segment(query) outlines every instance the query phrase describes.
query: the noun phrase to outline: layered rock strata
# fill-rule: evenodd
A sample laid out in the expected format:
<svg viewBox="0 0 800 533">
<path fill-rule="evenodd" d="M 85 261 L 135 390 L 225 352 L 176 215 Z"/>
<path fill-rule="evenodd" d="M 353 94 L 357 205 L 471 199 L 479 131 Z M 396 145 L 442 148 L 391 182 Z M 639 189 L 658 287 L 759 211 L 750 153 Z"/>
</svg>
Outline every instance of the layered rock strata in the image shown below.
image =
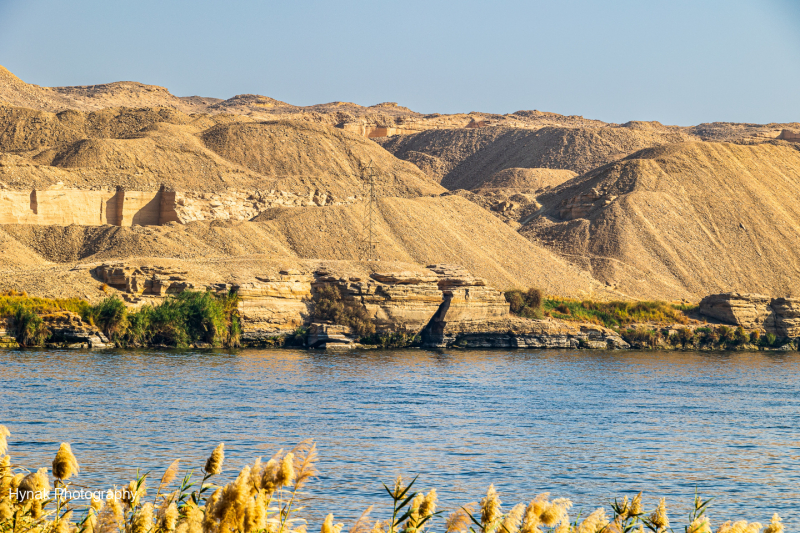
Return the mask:
<svg viewBox="0 0 800 533">
<path fill-rule="evenodd" d="M 58 312 L 41 316 L 45 326 L 50 332 L 48 345 L 70 348 L 104 348 L 110 346 L 109 341 L 97 327 L 86 323 L 77 314 L 70 312 Z"/>
<path fill-rule="evenodd" d="M 293 333 L 296 329 L 310 322 L 312 303 L 312 286 L 313 276 L 296 270 L 282 270 L 276 275 L 258 276 L 255 281 L 231 286 L 240 296 L 239 311 L 242 322 L 242 339 L 245 344 L 254 344 L 263 343 L 275 337 L 283 337 Z"/>
<path fill-rule="evenodd" d="M 144 225 L 158 225 L 179 220 L 175 211 L 175 193 L 163 189 L 156 192 L 128 191 L 121 188 L 115 190 L 105 189 L 93 190 L 67 189 L 56 187 L 50 189 L 25 191 L 2 189 L 0 193 L 0 224 L 65 225 L 112 225 L 121 226 Z"/>
<path fill-rule="evenodd" d="M 706 316 L 718 319 L 724 323 L 742 327 L 746 329 L 763 331 L 783 337 L 800 337 L 800 298 L 772 298 L 764 295 L 736 293 L 722 293 L 707 296 L 700 301 L 699 312 Z"/>
<path fill-rule="evenodd" d="M 127 296 L 148 296 L 163 297 L 169 294 L 177 294 L 186 290 L 192 290 L 197 288 L 196 284 L 186 281 L 187 272 L 156 266 L 138 266 L 134 267 L 119 263 L 103 264 L 95 268 L 95 276 L 109 286 L 124 292 Z"/>
<path fill-rule="evenodd" d="M 589 325 L 573 325 L 552 319 L 540 320 L 531 320 L 510 316 L 506 318 L 482 321 L 468 321 L 446 325 L 445 335 L 438 335 L 426 330 L 423 334 L 423 346 L 431 348 L 446 348 L 450 347 L 469 348 L 531 348 L 535 349 L 556 348 L 622 349 L 631 347 L 613 331 L 599 326 Z"/>
<path fill-rule="evenodd" d="M 185 223 L 201 220 L 249 220 L 269 209 L 283 207 L 335 206 L 353 204 L 361 199 L 355 196 L 339 198 L 318 189 L 312 190 L 306 195 L 276 190 L 246 192 L 232 189 L 222 193 L 194 192 L 177 192 L 162 188 L 157 191 L 131 191 L 120 188 L 113 190 L 106 188 L 93 190 L 69 189 L 58 186 L 43 190 L 36 189 L 28 191 L 5 189 L 0 185 L 0 224 L 67 225 L 73 224 L 88 226 L 111 225 L 119 226 L 146 225 L 162 225 L 172 222 Z"/>
</svg>

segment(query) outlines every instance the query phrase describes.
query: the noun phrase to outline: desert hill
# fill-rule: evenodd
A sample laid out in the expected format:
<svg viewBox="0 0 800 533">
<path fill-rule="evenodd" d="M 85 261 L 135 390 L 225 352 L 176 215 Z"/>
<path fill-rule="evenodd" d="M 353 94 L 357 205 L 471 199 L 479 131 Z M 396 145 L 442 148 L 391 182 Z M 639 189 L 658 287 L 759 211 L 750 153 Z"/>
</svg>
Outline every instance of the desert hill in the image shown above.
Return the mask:
<svg viewBox="0 0 800 533">
<path fill-rule="evenodd" d="M 472 190 L 482 191 L 500 190 L 522 192 L 536 192 L 557 186 L 577 176 L 575 172 L 568 170 L 537 168 L 518 168 L 510 167 L 495 173 Z"/>
<path fill-rule="evenodd" d="M 479 186 L 491 175 L 508 168 L 541 168 L 562 169 L 582 173 L 630 154 L 643 148 L 688 140 L 687 134 L 662 128 L 658 130 L 608 126 L 610 127 L 546 127 L 538 129 L 518 128 L 484 128 L 472 130 L 432 130 L 413 135 L 389 137 L 381 141 L 382 146 L 400 158 L 414 162 L 448 189 L 471 189 Z"/>
<path fill-rule="evenodd" d="M 444 190 L 411 164 L 398 160 L 376 145 L 360 136 L 326 125 L 300 121 L 252 122 L 246 118 L 227 115 L 190 115 L 167 108 L 116 108 L 93 112 L 63 111 L 58 114 L 0 105 L 0 151 L 5 153 L 0 160 L 0 181 L 15 189 L 48 188 L 60 183 L 66 187 L 89 188 L 122 186 L 128 189 L 143 191 L 158 189 L 162 184 L 180 191 L 219 191 L 227 189 L 260 190 L 278 190 L 309 198 L 324 195 L 332 202 L 356 198 L 362 194 L 361 167 L 373 161 L 381 194 L 395 196 L 414 196 L 439 193 Z"/>
<path fill-rule="evenodd" d="M 800 276 L 800 212 L 790 200 L 798 195 L 800 167 L 799 123 L 757 125 L 716 122 L 684 128 L 639 120 L 618 124 L 545 112 L 421 114 L 390 101 L 366 107 L 349 101 L 299 107 L 268 96 L 244 94 L 228 98 L 172 95 L 166 88 L 134 82 L 51 88 L 27 84 L 0 66 L 0 244 L 6 252 L 0 259 L 0 286 L 63 296 L 75 287 L 95 298 L 103 296 L 89 270 L 102 261 L 170 263 L 206 279 L 234 280 L 261 270 L 335 262 L 340 271 L 364 272 L 365 166 L 372 165 L 379 202 L 374 227 L 380 264 L 417 265 L 455 262 L 500 288 L 538 286 L 555 295 L 696 300 L 712 291 L 743 290 L 774 295 L 796 293 Z"/>
<path fill-rule="evenodd" d="M 702 142 L 681 143 L 647 149 L 571 180 L 538 197 L 543 206 L 520 230 L 522 234 L 590 270 L 594 277 L 626 293 L 646 297 L 694 299 L 713 292 L 736 291 L 770 294 L 796 294 L 800 283 L 800 206 L 790 200 L 800 195 L 800 151 L 796 144 L 775 141 L 757 145 Z"/>
<path fill-rule="evenodd" d="M 31 268 L 83 271 L 87 277 L 93 265 L 109 261 L 134 262 L 146 258 L 158 264 L 175 260 L 187 263 L 241 261 L 254 267 L 263 262 L 280 262 L 285 267 L 300 268 L 306 260 L 356 262 L 365 259 L 363 206 L 340 206 L 336 207 L 282 208 L 264 213 L 253 221 L 233 222 L 220 221 L 133 227 L 8 225 L 0 226 L 0 236 L 8 236 L 9 242 L 32 258 L 41 257 L 38 265 L 27 265 Z M 613 293 L 585 273 L 542 247 L 528 241 L 489 213 L 469 201 L 453 196 L 437 198 L 387 198 L 380 200 L 375 227 L 377 246 L 375 258 L 383 262 L 399 262 L 422 265 L 445 261 L 458 264 L 500 288 L 537 285 L 552 293 L 580 296 L 608 297 Z M 11 266 L 0 266 L 6 270 L 0 278 L 10 280 L 0 286 L 7 289 L 14 280 L 31 279 Z M 53 294 L 62 289 L 39 282 Z M 83 285 L 92 287 L 86 279 Z"/>
</svg>

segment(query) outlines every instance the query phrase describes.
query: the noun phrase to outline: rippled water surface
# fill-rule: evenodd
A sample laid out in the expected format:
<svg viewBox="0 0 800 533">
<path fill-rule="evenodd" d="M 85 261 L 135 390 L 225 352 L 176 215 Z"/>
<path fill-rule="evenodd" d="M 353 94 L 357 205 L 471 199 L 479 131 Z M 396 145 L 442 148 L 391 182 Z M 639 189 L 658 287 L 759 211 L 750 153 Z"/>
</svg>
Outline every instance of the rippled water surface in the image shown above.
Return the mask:
<svg viewBox="0 0 800 533">
<path fill-rule="evenodd" d="M 800 528 L 800 354 L 732 354 L 538 351 L 450 352 L 405 351 L 334 354 L 281 350 L 247 350 L 234 353 L 0 351 L 0 422 L 12 429 L 11 452 L 16 462 L 39 466 L 49 464 L 60 442 L 70 441 L 82 467 L 79 482 L 102 489 L 127 481 L 138 467 L 160 473 L 175 457 L 198 467 L 217 442 L 226 442 L 226 475 L 260 455 L 268 456 L 309 436 L 318 440 L 322 477 L 313 484 L 310 517 L 315 520 L 331 510 L 341 519 L 356 518 L 369 503 L 386 503 L 380 482 L 390 482 L 397 473 L 420 474 L 420 488 L 437 487 L 443 508 L 476 500 L 493 481 L 507 504 L 517 503 L 544 491 L 574 499 L 574 512 L 606 503 L 611 496 L 645 491 L 649 508 L 658 494 L 671 500 L 673 520 L 683 518 L 695 490 L 715 498 L 711 518 L 750 518 L 765 522 L 778 511 L 792 531 Z"/>
</svg>

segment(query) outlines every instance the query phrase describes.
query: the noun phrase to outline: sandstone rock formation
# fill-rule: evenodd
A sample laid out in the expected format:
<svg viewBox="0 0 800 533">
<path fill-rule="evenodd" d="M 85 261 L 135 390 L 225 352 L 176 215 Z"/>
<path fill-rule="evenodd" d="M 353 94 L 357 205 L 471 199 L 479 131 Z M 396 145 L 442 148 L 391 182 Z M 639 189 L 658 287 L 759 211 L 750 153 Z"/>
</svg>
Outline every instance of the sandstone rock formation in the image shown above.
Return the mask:
<svg viewBox="0 0 800 533">
<path fill-rule="evenodd" d="M 742 327 L 749 330 L 754 329 L 776 334 L 781 337 L 790 337 L 795 338 L 800 336 L 800 298 L 772 298 L 757 294 L 723 293 L 706 296 L 701 300 L 699 310 L 701 314 L 718 319 L 724 323 Z"/>
<path fill-rule="evenodd" d="M 477 349 L 486 348 L 529 348 L 533 349 L 560 348 L 622 349 L 630 346 L 614 332 L 602 327 L 578 324 L 574 325 L 552 319 L 540 320 L 531 320 L 514 317 L 494 320 L 465 322 L 448 325 L 442 334 L 433 334 L 427 329 L 423 334 L 423 346 L 434 348 L 456 347 Z"/>
<path fill-rule="evenodd" d="M 706 316 L 718 319 L 724 323 L 741 326 L 749 330 L 756 329 L 774 331 L 775 327 L 775 314 L 770 304 L 772 299 L 766 296 L 755 294 L 727 293 L 708 295 L 700 301 L 699 312 Z"/>
<path fill-rule="evenodd" d="M 800 131 L 797 130 L 783 129 L 778 137 L 778 139 L 784 140 L 792 142 L 800 142 Z"/>
<path fill-rule="evenodd" d="M 310 314 L 313 276 L 296 270 L 282 270 L 278 274 L 258 276 L 257 280 L 230 286 L 240 297 L 239 311 L 242 321 L 242 338 L 245 343 L 259 343 L 273 337 L 288 335 L 296 329 L 310 322 Z"/>
</svg>

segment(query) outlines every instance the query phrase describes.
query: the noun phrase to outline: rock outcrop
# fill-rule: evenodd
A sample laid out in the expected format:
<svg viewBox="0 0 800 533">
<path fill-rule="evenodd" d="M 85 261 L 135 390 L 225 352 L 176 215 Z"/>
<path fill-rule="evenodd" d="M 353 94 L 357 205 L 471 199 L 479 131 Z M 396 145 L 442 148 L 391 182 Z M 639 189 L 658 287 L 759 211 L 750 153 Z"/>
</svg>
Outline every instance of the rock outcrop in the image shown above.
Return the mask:
<svg viewBox="0 0 800 533">
<path fill-rule="evenodd" d="M 175 211 L 175 193 L 163 189 L 156 192 L 138 191 L 127 191 L 121 187 L 115 190 L 104 188 L 96 190 L 67 189 L 57 185 L 48 189 L 24 191 L 14 190 L 0 190 L 0 224 L 71 225 L 110 225 L 121 226 L 144 225 L 158 225 L 179 220 Z"/>
<path fill-rule="evenodd" d="M 800 142 L 800 131 L 788 129 L 783 129 L 779 135 L 778 139 L 785 140 L 792 142 Z"/>
<path fill-rule="evenodd" d="M 742 327 L 746 329 L 763 331 L 775 334 L 781 337 L 800 337 L 800 298 L 772 298 L 758 294 L 722 293 L 707 296 L 701 300 L 699 310 L 701 314 L 717 319 L 725 323 Z"/>
<path fill-rule="evenodd" d="M 285 336 L 292 333 L 298 328 L 310 322 L 312 300 L 311 286 L 314 276 L 295 270 L 282 270 L 277 275 L 257 276 L 256 281 L 243 283 L 231 287 L 240 296 L 239 311 L 242 321 L 242 339 L 245 344 L 262 343 L 272 338 Z"/>
<path fill-rule="evenodd" d="M 450 347 L 471 348 L 531 348 L 535 349 L 554 348 L 563 348 L 618 349 L 629 348 L 628 344 L 612 330 L 593 325 L 573 325 L 551 319 L 541 320 L 533 320 L 514 317 L 483 321 L 468 321 L 452 323 L 446 326 L 444 336 L 427 329 L 423 334 L 423 346 L 431 348 L 446 348 Z"/>
<path fill-rule="evenodd" d="M 717 319 L 725 323 L 740 326 L 749 329 L 774 330 L 775 326 L 774 312 L 770 305 L 771 297 L 755 294 L 723 293 L 706 296 L 702 299 L 699 305 L 699 312 L 703 315 Z"/>
<path fill-rule="evenodd" d="M 134 267 L 119 263 L 103 264 L 95 268 L 95 275 L 109 286 L 124 292 L 126 296 L 148 296 L 163 297 L 169 294 L 177 294 L 186 290 L 197 289 L 195 284 L 187 281 L 186 276 L 187 272 L 156 266 L 140 266 Z"/>
<path fill-rule="evenodd" d="M 45 326 L 51 332 L 47 344 L 61 347 L 74 348 L 102 348 L 109 347 L 109 341 L 97 327 L 86 323 L 77 314 L 65 311 L 43 315 L 42 320 Z"/>
</svg>

